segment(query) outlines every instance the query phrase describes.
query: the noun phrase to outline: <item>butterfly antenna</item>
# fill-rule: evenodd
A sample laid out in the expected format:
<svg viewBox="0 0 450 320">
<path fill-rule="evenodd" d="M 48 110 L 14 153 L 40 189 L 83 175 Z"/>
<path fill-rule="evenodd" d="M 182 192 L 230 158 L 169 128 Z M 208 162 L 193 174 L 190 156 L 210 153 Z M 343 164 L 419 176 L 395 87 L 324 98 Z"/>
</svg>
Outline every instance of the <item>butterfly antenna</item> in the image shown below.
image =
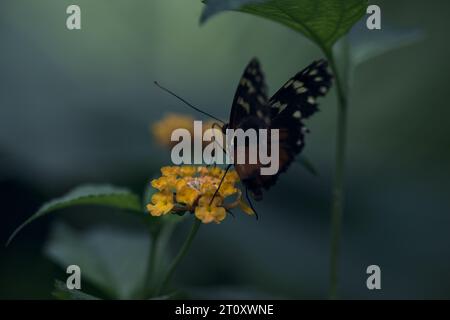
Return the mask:
<svg viewBox="0 0 450 320">
<path fill-rule="evenodd" d="M 227 154 L 227 152 L 225 148 L 224 148 L 222 144 L 221 144 L 216 140 L 216 136 L 214 133 L 214 143 L 216 144 L 222 149 L 225 154 Z M 221 132 L 222 132 L 222 126 L 216 122 L 214 122 L 211 126 L 212 129 L 216 129 L 214 128 L 219 127 Z"/>
<path fill-rule="evenodd" d="M 245 191 L 246 197 L 246 198 L 251 208 L 254 212 L 257 220 L 259 219 L 259 216 L 257 212 L 252 203 L 248 193 L 248 189 L 246 186 L 246 193 Z"/>
<path fill-rule="evenodd" d="M 190 103 L 186 100 L 182 98 L 170 90 L 162 86 L 156 81 L 154 81 L 154 84 L 161 89 L 166 92 L 175 97 L 184 103 L 191 108 L 197 111 L 198 112 L 203 114 L 209 117 L 222 123 L 222 124 L 226 124 L 223 121 L 212 115 L 208 113 L 201 110 Z"/>
<path fill-rule="evenodd" d="M 229 164 L 226 169 L 224 175 L 223 175 L 217 188 L 210 201 L 209 205 L 211 205 L 221 186 L 224 180 L 226 175 L 230 168 L 231 168 L 232 164 Z"/>
</svg>

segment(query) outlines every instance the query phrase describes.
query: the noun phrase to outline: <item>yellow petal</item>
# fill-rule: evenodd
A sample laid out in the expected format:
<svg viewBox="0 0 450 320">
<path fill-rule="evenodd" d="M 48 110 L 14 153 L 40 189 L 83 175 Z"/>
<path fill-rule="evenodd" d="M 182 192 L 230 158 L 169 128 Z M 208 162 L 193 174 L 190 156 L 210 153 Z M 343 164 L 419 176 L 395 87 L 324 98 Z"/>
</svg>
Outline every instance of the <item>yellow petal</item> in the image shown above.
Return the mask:
<svg viewBox="0 0 450 320">
<path fill-rule="evenodd" d="M 204 166 L 199 166 L 197 169 L 197 171 L 200 175 L 204 176 L 202 175 L 207 175 L 209 171 L 210 170 L 206 167 Z"/>
<path fill-rule="evenodd" d="M 213 207 L 214 222 L 218 223 L 222 222 L 225 218 L 226 216 L 226 212 L 225 208 L 221 207 Z"/>
<path fill-rule="evenodd" d="M 169 202 L 159 202 L 156 204 L 148 204 L 146 207 L 149 212 L 152 216 L 159 216 L 164 215 L 168 213 L 173 209 L 174 205 L 173 203 Z"/>
<path fill-rule="evenodd" d="M 178 193 L 182 188 L 187 186 L 187 179 L 183 178 L 182 179 L 178 179 L 175 185 L 176 192 Z"/>
<path fill-rule="evenodd" d="M 239 202 L 239 208 L 244 212 L 249 215 L 253 215 L 256 213 L 253 210 L 244 200 L 240 199 Z"/>
<path fill-rule="evenodd" d="M 214 218 L 208 210 L 208 208 L 206 207 L 202 207 L 198 206 L 195 210 L 195 215 L 197 219 L 201 220 L 204 224 L 210 223 L 214 221 Z"/>
<path fill-rule="evenodd" d="M 233 170 L 228 172 L 225 178 L 225 181 L 232 183 L 235 183 L 239 181 L 239 176 L 235 170 Z"/>
<path fill-rule="evenodd" d="M 226 211 L 223 207 L 203 206 L 198 206 L 195 210 L 195 216 L 205 224 L 213 222 L 218 223 L 219 223 L 225 219 L 226 215 Z"/>
<path fill-rule="evenodd" d="M 237 188 L 234 187 L 234 184 L 228 182 L 224 182 L 221 186 L 219 192 L 222 197 L 224 197 L 224 198 L 236 193 L 238 191 Z"/>
<path fill-rule="evenodd" d="M 180 168 L 180 173 L 178 173 L 182 176 L 192 176 L 197 172 L 197 168 L 194 166 L 183 166 L 181 167 Z"/>
<path fill-rule="evenodd" d="M 213 194 L 206 194 L 199 198 L 199 203 L 198 201 L 199 206 L 210 206 L 210 203 L 213 196 Z M 211 206 L 219 206 L 221 205 L 223 201 L 222 197 L 218 194 L 214 197 L 213 203 L 212 201 Z"/>
<path fill-rule="evenodd" d="M 179 174 L 179 167 L 175 166 L 165 166 L 161 168 L 161 172 L 163 176 L 175 176 Z"/>
<path fill-rule="evenodd" d="M 165 192 L 158 192 L 152 195 L 151 201 L 154 205 L 155 204 L 162 202 L 168 202 L 173 203 L 173 196 L 172 192 L 168 191 L 163 191 Z"/>
<path fill-rule="evenodd" d="M 185 187 L 180 188 L 176 195 L 176 201 L 180 203 L 183 203 L 189 206 L 192 206 L 197 199 L 200 194 L 200 192 L 195 189 L 188 186 L 183 186 Z"/>
<path fill-rule="evenodd" d="M 224 170 L 219 167 L 213 167 L 209 170 L 209 174 L 212 176 L 217 177 L 222 177 L 224 173 Z"/>
</svg>

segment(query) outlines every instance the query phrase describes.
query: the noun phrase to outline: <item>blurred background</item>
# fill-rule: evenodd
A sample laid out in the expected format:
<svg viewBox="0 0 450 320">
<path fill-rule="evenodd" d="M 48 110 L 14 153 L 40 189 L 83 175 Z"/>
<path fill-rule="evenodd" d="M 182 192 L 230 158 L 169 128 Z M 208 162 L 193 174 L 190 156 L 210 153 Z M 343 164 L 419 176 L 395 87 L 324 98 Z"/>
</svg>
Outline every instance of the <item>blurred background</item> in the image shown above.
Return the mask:
<svg viewBox="0 0 450 320">
<path fill-rule="evenodd" d="M 15 228 L 38 209 L 42 203 L 63 194 L 80 183 L 112 183 L 140 193 L 161 165 L 169 164 L 169 152 L 155 144 L 148 127 L 169 112 L 193 113 L 179 102 L 156 88 L 152 81 L 157 80 L 210 113 L 226 120 L 239 77 L 250 58 L 257 55 L 261 61 L 272 93 L 291 76 L 321 54 L 313 44 L 295 32 L 269 21 L 238 13 L 223 13 L 200 28 L 198 20 L 203 6 L 199 0 L 95 0 L 60 1 L 2 0 L 0 6 L 0 243 L 4 243 Z M 349 120 L 349 140 L 340 288 L 342 298 L 371 299 L 450 298 L 450 133 L 447 88 L 450 68 L 448 36 L 449 1 L 440 0 L 429 2 L 416 0 L 380 1 L 384 28 L 421 30 L 424 36 L 421 42 L 378 56 L 355 69 Z M 316 178 L 299 165 L 294 165 L 257 206 L 261 219 L 257 221 L 242 214 L 226 219 L 223 224 L 202 226 L 190 253 L 179 269 L 174 283 L 205 298 L 235 297 L 326 298 L 328 289 L 329 235 L 329 212 L 334 153 L 336 106 L 334 92 L 321 102 L 321 112 L 307 122 L 311 130 L 304 153 L 314 164 L 320 175 Z M 37 221 L 23 230 L 8 248 L 0 247 L 0 299 L 50 298 L 54 279 L 65 280 L 65 273 L 52 254 L 65 241 L 55 242 L 59 233 L 77 240 L 75 230 L 100 229 L 115 224 L 114 231 L 100 236 L 102 247 L 113 261 L 121 260 L 122 245 L 134 248 L 131 266 L 117 281 L 124 282 L 142 266 L 148 242 L 139 223 L 107 209 L 81 207 L 60 212 Z M 67 5 L 79 4 L 82 11 L 82 31 L 68 31 L 65 26 Z M 382 290 L 370 291 L 366 288 L 366 267 L 372 264 L 380 265 L 382 273 Z M 175 252 L 190 226 L 184 222 L 176 231 L 171 248 Z M 366 31 L 368 37 L 387 31 Z M 117 225 L 126 230 L 116 236 Z"/>
</svg>

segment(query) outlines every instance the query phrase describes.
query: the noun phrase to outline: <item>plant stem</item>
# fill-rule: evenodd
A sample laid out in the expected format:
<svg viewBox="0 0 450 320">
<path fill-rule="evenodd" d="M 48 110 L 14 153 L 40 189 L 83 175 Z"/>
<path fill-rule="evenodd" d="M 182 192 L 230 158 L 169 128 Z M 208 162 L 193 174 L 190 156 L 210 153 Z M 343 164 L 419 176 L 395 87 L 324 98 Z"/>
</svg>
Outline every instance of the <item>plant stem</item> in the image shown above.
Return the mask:
<svg viewBox="0 0 450 320">
<path fill-rule="evenodd" d="M 332 191 L 331 218 L 331 232 L 330 265 L 330 290 L 329 295 L 330 299 L 337 299 L 339 263 L 341 230 L 343 210 L 344 194 L 345 155 L 346 151 L 347 129 L 347 100 L 346 91 L 338 70 L 332 50 L 327 50 L 326 54 L 335 77 L 337 91 L 338 103 L 337 128 L 336 141 L 335 168 L 334 179 Z"/>
<path fill-rule="evenodd" d="M 152 237 L 151 238 L 150 250 L 149 255 L 148 266 L 144 283 L 143 290 L 143 298 L 147 298 L 146 297 L 147 294 L 151 295 L 152 294 L 151 289 L 153 287 L 154 277 L 156 262 L 157 251 L 159 238 L 159 232 Z"/>
<path fill-rule="evenodd" d="M 167 286 L 169 284 L 170 280 L 178 265 L 188 251 L 195 236 L 202 222 L 196 218 L 193 224 L 189 234 L 180 250 L 172 263 L 169 268 L 164 278 L 164 279 L 158 287 L 156 291 L 156 296 L 160 295 Z"/>
</svg>

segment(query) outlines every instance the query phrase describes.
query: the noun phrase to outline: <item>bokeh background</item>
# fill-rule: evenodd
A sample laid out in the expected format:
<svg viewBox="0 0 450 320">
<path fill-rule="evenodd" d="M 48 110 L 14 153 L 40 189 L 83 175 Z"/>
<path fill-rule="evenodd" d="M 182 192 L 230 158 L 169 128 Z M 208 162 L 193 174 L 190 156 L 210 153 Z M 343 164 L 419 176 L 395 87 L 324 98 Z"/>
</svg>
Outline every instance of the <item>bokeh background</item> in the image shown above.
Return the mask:
<svg viewBox="0 0 450 320">
<path fill-rule="evenodd" d="M 239 76 L 250 57 L 259 56 L 272 92 L 297 71 L 322 54 L 313 44 L 295 32 L 272 22 L 238 13 L 224 13 L 200 27 L 198 22 L 202 4 L 196 0 L 74 0 L 1 0 L 0 7 L 0 242 L 4 243 L 13 230 L 45 202 L 84 182 L 110 182 L 140 192 L 160 166 L 169 163 L 169 152 L 156 145 L 149 133 L 149 125 L 169 112 L 192 113 L 180 103 L 152 85 L 157 80 L 209 112 L 226 119 Z M 342 298 L 373 299 L 450 298 L 450 109 L 448 105 L 448 80 L 450 68 L 450 46 L 447 41 L 450 3 L 446 1 L 380 1 L 384 27 L 421 30 L 424 36 L 418 43 L 379 56 L 358 67 L 354 73 L 349 124 L 349 140 L 340 288 Z M 308 122 L 311 132 L 304 152 L 320 173 L 318 177 L 311 176 L 301 165 L 294 165 L 257 206 L 261 219 L 257 221 L 244 215 L 228 219 L 222 224 L 202 227 L 190 253 L 177 272 L 175 284 L 210 297 L 239 297 L 326 298 L 328 285 L 330 192 L 334 152 L 336 106 L 334 92 L 321 103 L 321 112 Z M 101 238 L 103 247 L 118 248 L 125 242 L 138 249 L 146 245 L 140 226 L 134 221 L 122 221 L 118 212 L 96 208 L 77 208 L 59 212 L 27 227 L 8 248 L 0 247 L 0 299 L 50 298 L 54 278 L 65 279 L 65 272 L 51 257 L 52 240 L 58 232 L 67 235 L 63 228 L 100 228 L 118 221 L 130 234 L 123 242 L 114 236 Z M 74 2 L 82 8 L 82 31 L 68 31 L 65 27 L 66 7 Z M 382 291 L 369 291 L 366 287 L 366 266 L 378 264 L 382 271 Z M 190 224 L 184 223 L 176 231 L 171 248 L 175 252 Z M 116 278 L 125 282 L 134 270 L 131 266 L 129 272 Z M 143 254 L 136 248 L 134 268 Z M 110 259 L 120 259 L 118 250 Z"/>
</svg>

